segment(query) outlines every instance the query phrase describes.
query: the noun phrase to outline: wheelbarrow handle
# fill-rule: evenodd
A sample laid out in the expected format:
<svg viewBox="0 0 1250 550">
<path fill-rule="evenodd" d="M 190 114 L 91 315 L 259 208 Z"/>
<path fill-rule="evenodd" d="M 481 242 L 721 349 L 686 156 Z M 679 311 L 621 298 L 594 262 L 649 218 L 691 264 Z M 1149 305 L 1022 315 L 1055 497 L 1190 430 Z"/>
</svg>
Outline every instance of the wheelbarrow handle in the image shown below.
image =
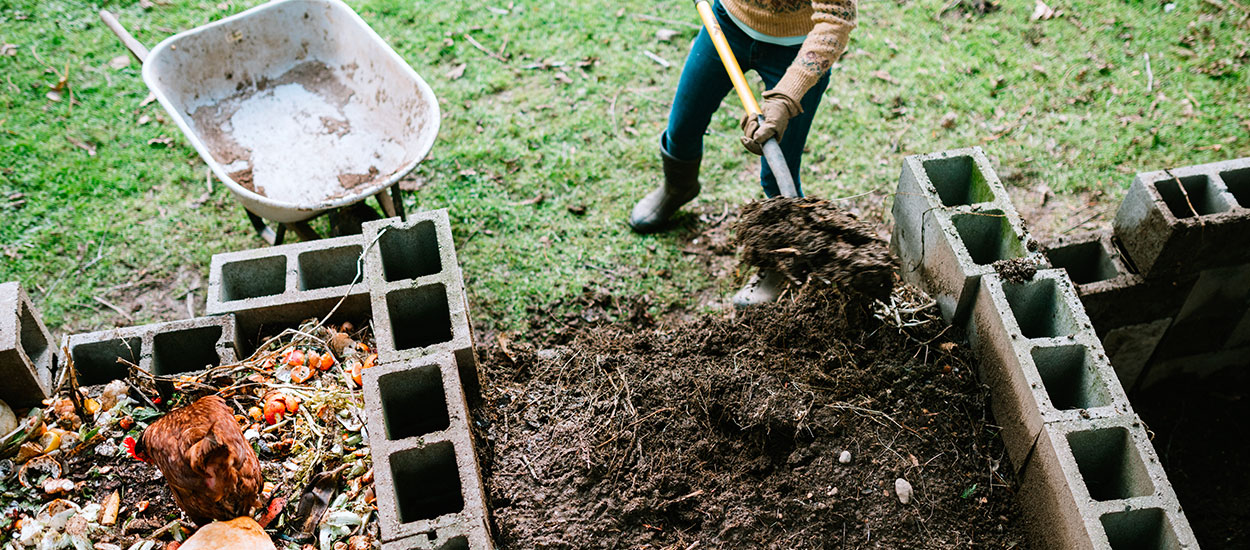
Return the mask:
<svg viewBox="0 0 1250 550">
<path fill-rule="evenodd" d="M 101 10 L 98 15 L 109 28 L 121 41 L 141 64 L 144 63 L 150 51 L 128 31 L 123 27 L 116 17 L 110 12 L 106 10 Z"/>
</svg>

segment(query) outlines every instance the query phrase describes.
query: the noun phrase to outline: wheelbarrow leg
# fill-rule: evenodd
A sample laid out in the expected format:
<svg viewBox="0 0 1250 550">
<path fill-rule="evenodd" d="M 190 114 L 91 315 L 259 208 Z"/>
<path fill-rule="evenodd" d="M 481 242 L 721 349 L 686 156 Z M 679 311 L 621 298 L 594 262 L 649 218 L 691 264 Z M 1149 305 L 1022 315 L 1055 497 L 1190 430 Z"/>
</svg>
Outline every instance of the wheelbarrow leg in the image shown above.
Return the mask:
<svg viewBox="0 0 1250 550">
<path fill-rule="evenodd" d="M 276 231 L 268 226 L 262 218 L 245 208 L 248 217 L 257 233 L 264 241 L 270 245 L 281 245 L 284 240 L 286 227 L 282 224 L 277 224 Z"/>
<path fill-rule="evenodd" d="M 392 204 L 397 216 L 403 221 L 407 221 L 403 204 L 402 193 L 399 183 L 395 183 L 390 189 L 390 197 Z"/>
<path fill-rule="evenodd" d="M 303 241 L 319 240 L 322 237 L 305 221 L 299 221 L 283 225 L 289 225 Z"/>
</svg>

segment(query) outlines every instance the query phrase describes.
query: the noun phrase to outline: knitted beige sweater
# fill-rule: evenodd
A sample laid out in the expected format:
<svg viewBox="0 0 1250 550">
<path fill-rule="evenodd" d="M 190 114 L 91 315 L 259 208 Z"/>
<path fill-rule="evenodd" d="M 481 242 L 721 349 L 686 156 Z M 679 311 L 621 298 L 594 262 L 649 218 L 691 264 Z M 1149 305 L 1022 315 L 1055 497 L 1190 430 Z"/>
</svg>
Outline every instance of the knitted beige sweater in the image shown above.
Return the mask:
<svg viewBox="0 0 1250 550">
<path fill-rule="evenodd" d="M 857 0 L 721 0 L 725 8 L 736 18 L 760 33 L 780 37 L 807 35 L 798 54 L 775 89 L 797 100 L 826 72 L 845 50 L 850 32 L 857 24 Z"/>
</svg>

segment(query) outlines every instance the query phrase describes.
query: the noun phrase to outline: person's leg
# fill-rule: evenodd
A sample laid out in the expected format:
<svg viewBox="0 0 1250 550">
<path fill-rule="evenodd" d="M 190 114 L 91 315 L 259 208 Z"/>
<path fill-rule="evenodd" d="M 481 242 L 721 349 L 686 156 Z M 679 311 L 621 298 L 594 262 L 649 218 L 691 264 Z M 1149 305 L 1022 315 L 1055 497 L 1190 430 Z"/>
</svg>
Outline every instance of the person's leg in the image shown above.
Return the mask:
<svg viewBox="0 0 1250 550">
<path fill-rule="evenodd" d="M 803 112 L 790 120 L 780 144 L 799 195 L 803 196 L 800 175 L 801 159 L 806 140 L 823 94 L 829 85 L 830 73 L 826 72 L 806 93 L 800 101 Z M 789 47 L 761 44 L 761 53 L 755 67 L 764 82 L 766 89 L 771 89 L 779 82 L 797 53 L 799 47 Z M 780 193 L 772 168 L 762 161 L 761 166 L 761 184 L 767 197 L 775 197 Z"/>
<path fill-rule="evenodd" d="M 705 29 L 701 29 L 684 64 L 670 112 L 667 129 L 661 139 L 661 146 L 669 155 L 682 160 L 695 160 L 702 157 L 703 137 L 714 113 L 733 87 L 710 37 Z M 728 38 L 731 30 L 740 32 L 733 23 L 720 14 L 723 10 L 718 1 L 714 9 Z M 731 48 L 740 59 L 750 52 L 741 45 L 730 39 Z"/>
</svg>

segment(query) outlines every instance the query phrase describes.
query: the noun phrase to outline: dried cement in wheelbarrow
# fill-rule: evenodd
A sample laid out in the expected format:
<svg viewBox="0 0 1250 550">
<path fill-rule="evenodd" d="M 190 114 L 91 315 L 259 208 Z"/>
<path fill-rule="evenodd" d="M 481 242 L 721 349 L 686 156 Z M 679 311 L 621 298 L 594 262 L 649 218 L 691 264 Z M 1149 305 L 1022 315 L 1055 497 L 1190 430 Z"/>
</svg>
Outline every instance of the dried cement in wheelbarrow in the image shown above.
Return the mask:
<svg viewBox="0 0 1250 550">
<path fill-rule="evenodd" d="M 214 156 L 235 182 L 259 194 L 298 204 L 312 204 L 345 196 L 353 189 L 403 167 L 410 154 L 395 140 L 353 127 L 353 121 L 369 121 L 378 115 L 368 111 L 364 102 L 349 101 L 355 92 L 327 65 L 319 61 L 309 61 L 299 64 L 275 79 L 262 79 L 254 83 L 241 83 L 242 91 L 217 103 L 198 107 L 189 115 Z M 349 64 L 344 70 L 354 70 Z"/>
</svg>

